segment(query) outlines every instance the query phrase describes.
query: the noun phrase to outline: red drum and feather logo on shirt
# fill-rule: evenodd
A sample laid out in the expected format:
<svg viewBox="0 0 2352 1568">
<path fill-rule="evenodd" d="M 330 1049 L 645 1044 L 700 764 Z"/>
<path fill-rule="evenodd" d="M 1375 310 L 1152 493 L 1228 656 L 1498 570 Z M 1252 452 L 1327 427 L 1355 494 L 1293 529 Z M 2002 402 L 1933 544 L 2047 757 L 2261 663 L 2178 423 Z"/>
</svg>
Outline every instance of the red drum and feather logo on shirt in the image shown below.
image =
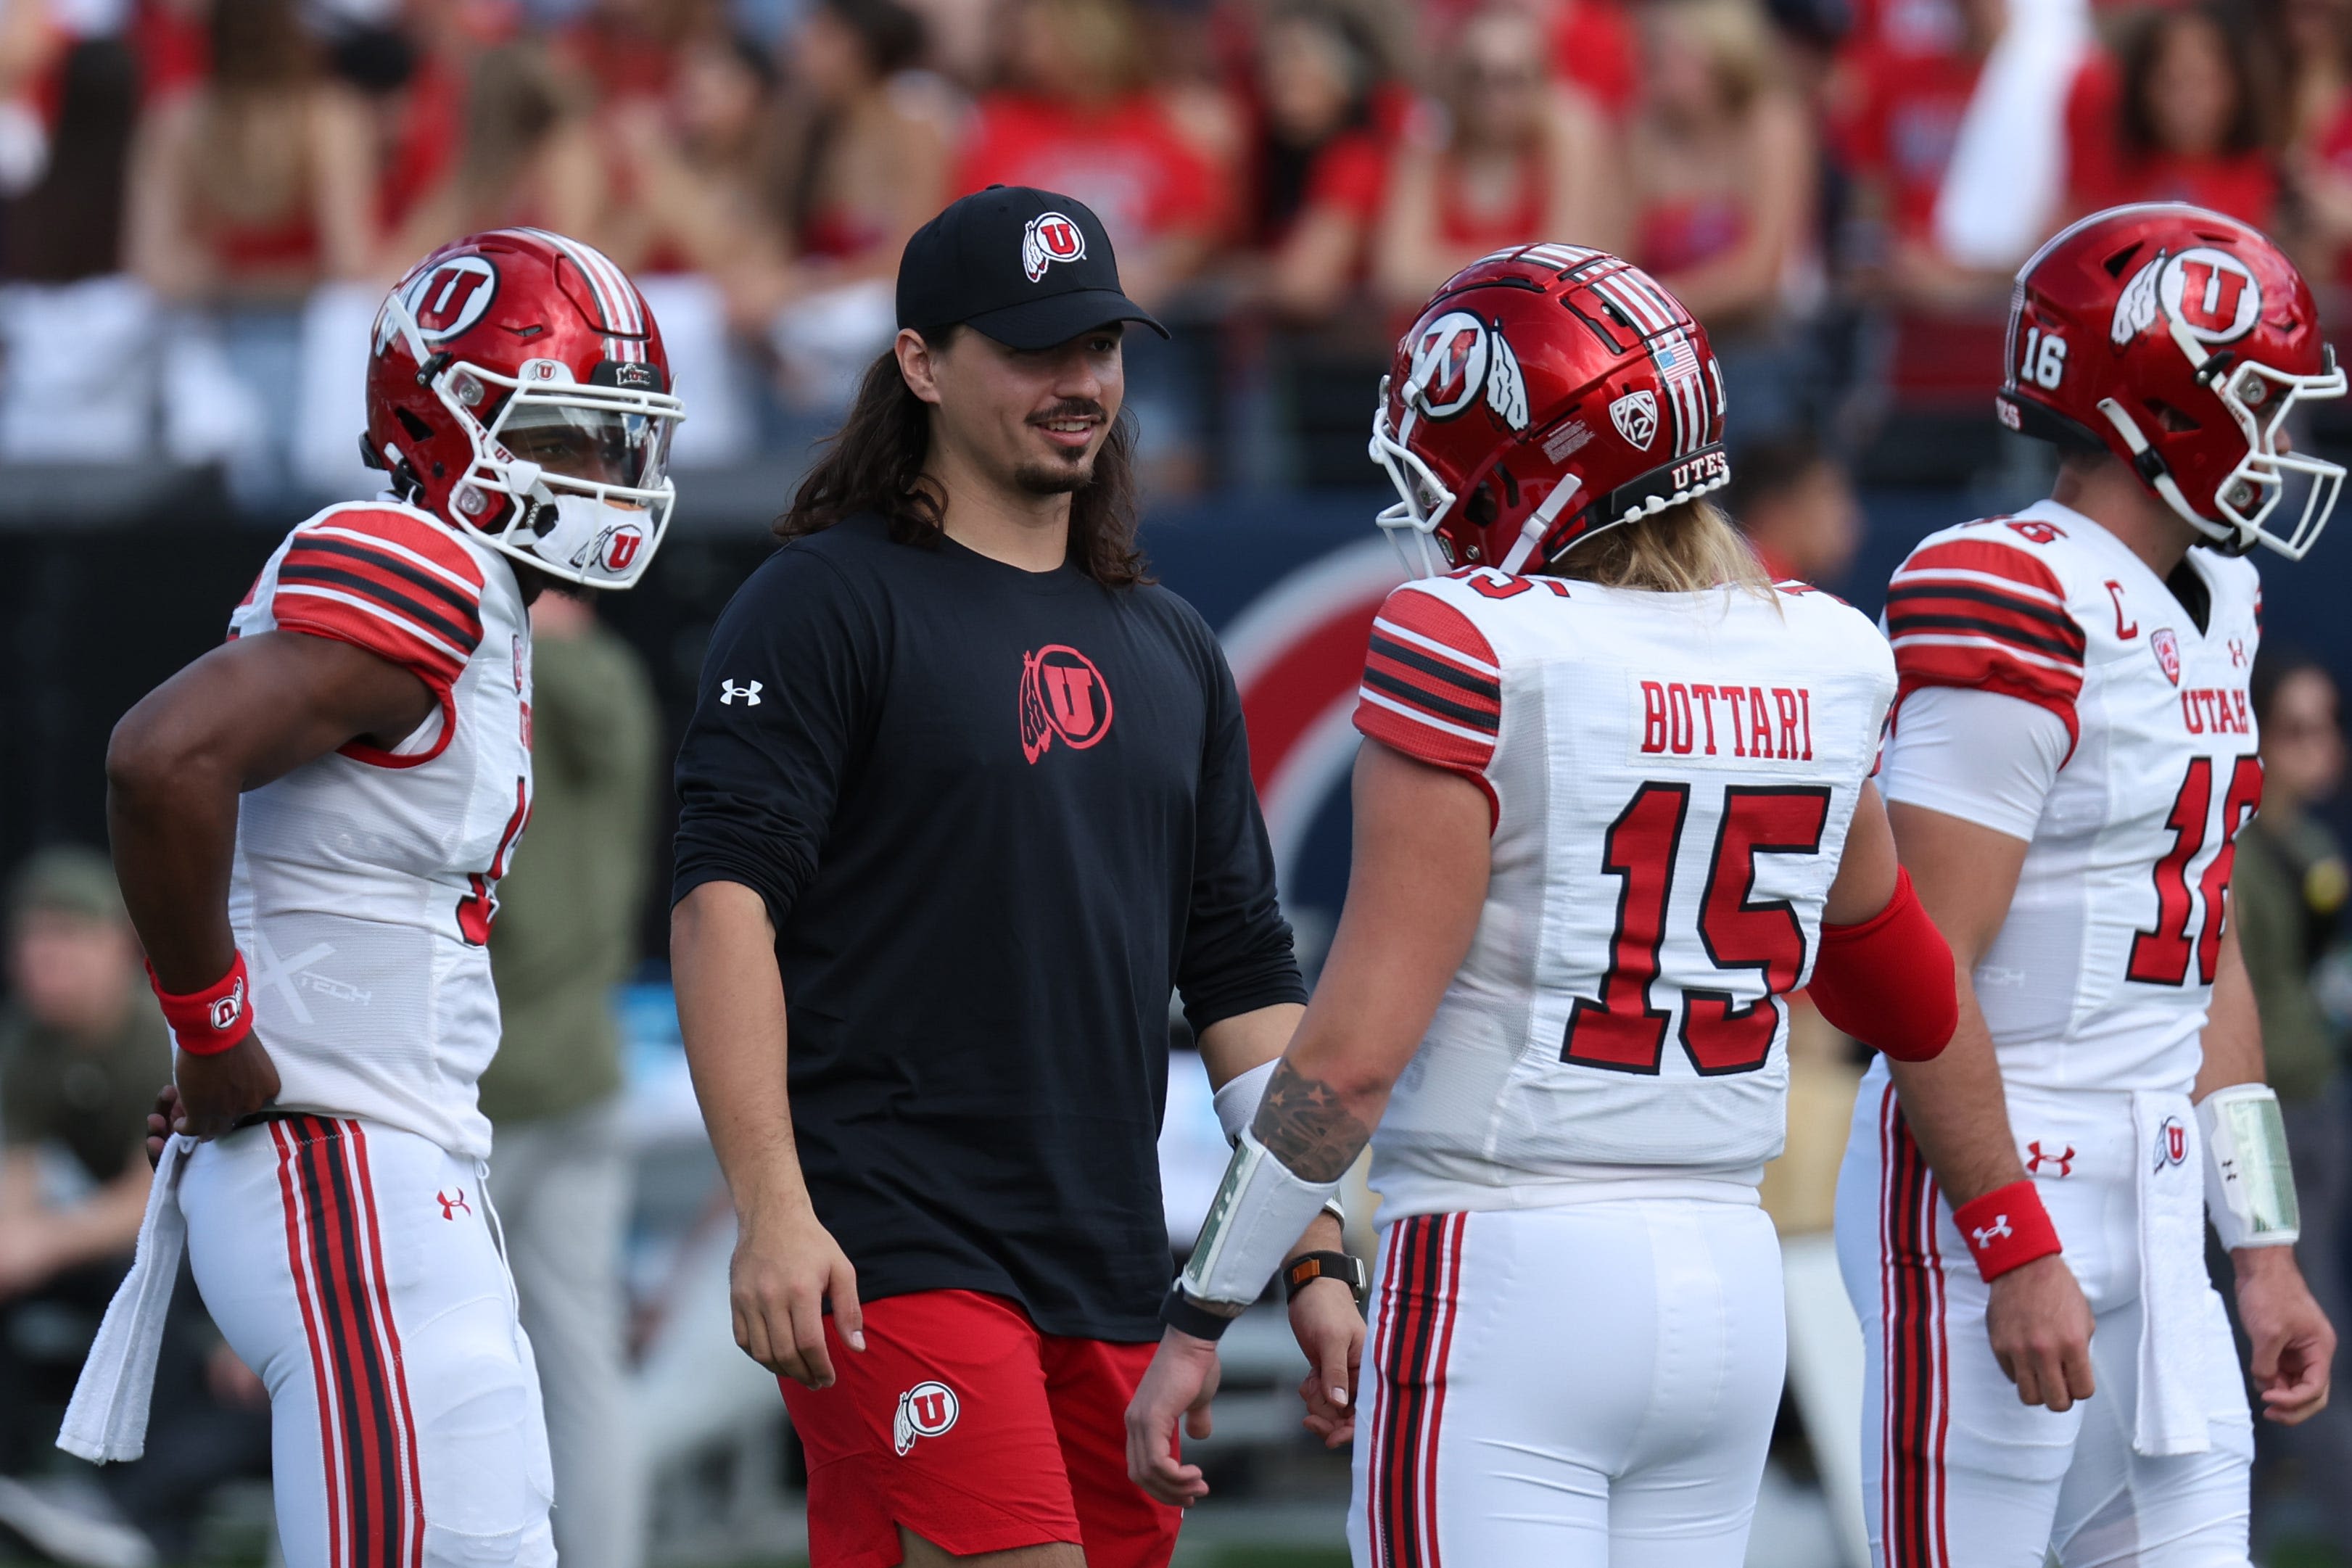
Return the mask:
<svg viewBox="0 0 2352 1568">
<path fill-rule="evenodd" d="M 1081 652 L 1066 645 L 1051 645 L 1024 656 L 1018 702 L 1021 742 L 1025 759 L 1033 765 L 1050 749 L 1056 736 L 1073 750 L 1084 750 L 1098 742 L 1108 731 L 1113 714 L 1112 700 L 1098 668 Z"/>
</svg>

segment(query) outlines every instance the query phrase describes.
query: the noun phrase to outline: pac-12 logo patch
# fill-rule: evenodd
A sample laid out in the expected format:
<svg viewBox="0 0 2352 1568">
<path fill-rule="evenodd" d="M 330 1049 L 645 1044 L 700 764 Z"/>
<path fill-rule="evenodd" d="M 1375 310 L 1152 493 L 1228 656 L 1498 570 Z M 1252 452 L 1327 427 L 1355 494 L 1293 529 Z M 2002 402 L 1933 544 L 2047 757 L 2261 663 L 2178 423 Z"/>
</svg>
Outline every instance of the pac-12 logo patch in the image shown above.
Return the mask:
<svg viewBox="0 0 2352 1568">
<path fill-rule="evenodd" d="M 1086 257 L 1085 237 L 1076 223 L 1067 216 L 1055 211 L 1045 213 L 1028 222 L 1024 232 L 1022 253 L 1024 274 L 1032 283 L 1042 281 L 1051 263 L 1073 263 Z"/>
<path fill-rule="evenodd" d="M 944 1384 L 927 1380 L 900 1394 L 894 1420 L 894 1448 L 900 1457 L 908 1453 L 919 1437 L 938 1437 L 952 1428 L 959 1417 L 960 1406 L 956 1394 Z"/>
<path fill-rule="evenodd" d="M 1083 654 L 1065 645 L 1053 645 L 1024 656 L 1019 697 L 1020 735 L 1025 759 L 1034 765 L 1058 737 L 1074 751 L 1092 747 L 1108 732 L 1113 715 L 1112 700 L 1099 669 Z"/>
<path fill-rule="evenodd" d="M 2161 628 L 2150 633 L 2149 645 L 2155 658 L 2170 683 L 2178 686 L 2180 679 L 2181 658 L 2177 635 L 2171 628 Z"/>
<path fill-rule="evenodd" d="M 1654 394 L 1647 389 L 1639 389 L 1619 397 L 1611 404 L 1609 410 L 1612 422 L 1624 438 L 1638 448 L 1646 451 L 1654 442 L 1659 427 L 1658 405 Z"/>
</svg>

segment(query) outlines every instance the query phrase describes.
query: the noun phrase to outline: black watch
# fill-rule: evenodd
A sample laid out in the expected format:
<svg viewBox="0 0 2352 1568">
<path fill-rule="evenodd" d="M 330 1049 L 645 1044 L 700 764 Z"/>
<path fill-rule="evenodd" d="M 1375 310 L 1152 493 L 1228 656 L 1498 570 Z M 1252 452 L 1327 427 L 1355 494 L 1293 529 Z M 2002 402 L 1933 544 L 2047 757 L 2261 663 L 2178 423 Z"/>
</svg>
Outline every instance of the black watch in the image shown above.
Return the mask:
<svg viewBox="0 0 2352 1568">
<path fill-rule="evenodd" d="M 1300 1289 L 1315 1279 L 1328 1278 L 1342 1280 L 1349 1286 L 1359 1308 L 1365 1304 L 1369 1294 L 1369 1274 L 1362 1260 L 1346 1252 L 1320 1251 L 1305 1253 L 1292 1259 L 1282 1271 L 1286 1300 L 1295 1300 Z"/>
</svg>

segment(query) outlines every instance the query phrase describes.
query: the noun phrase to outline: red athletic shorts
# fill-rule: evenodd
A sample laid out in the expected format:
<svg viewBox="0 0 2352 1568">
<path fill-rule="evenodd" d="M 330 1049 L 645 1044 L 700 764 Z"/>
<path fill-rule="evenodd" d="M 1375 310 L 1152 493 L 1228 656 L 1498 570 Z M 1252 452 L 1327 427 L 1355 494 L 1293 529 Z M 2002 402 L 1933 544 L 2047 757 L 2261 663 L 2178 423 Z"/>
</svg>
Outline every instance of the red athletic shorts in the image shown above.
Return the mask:
<svg viewBox="0 0 2352 1568">
<path fill-rule="evenodd" d="M 825 1320 L 835 1384 L 819 1392 L 780 1379 L 789 1413 L 804 1446 L 810 1475 L 808 1513 L 812 1568 L 893 1568 L 902 1561 L 898 1525 L 959 1557 L 1064 1542 L 1082 1544 L 1088 1568 L 1164 1568 L 1172 1553 L 1182 1513 L 1150 1499 L 1127 1477 L 1124 1414 L 1156 1346 L 1047 1336 L 1009 1299 L 950 1289 L 887 1298 L 864 1305 L 865 1352 L 851 1352 Z"/>
</svg>

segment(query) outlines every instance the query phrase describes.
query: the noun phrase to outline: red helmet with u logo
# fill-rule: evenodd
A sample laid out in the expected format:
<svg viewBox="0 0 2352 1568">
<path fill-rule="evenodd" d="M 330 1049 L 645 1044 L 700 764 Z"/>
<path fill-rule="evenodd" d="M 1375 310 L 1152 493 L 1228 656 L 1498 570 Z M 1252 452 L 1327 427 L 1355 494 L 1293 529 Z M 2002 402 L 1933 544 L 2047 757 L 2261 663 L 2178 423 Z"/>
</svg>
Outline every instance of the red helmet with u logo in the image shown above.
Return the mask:
<svg viewBox="0 0 2352 1568">
<path fill-rule="evenodd" d="M 1459 272 L 1438 290 L 1398 344 L 1375 419 L 1370 454 L 1387 471 L 1401 499 L 1378 518 L 1412 570 L 1428 574 L 1479 563 L 1508 570 L 1553 561 L 1582 538 L 1718 489 L 1728 481 L 1722 375 L 1703 329 L 1676 299 L 1641 270 L 1608 253 L 1565 245 L 1534 245 L 1495 253 Z"/>
<path fill-rule="evenodd" d="M 443 247 L 416 265 L 388 295 L 375 321 L 367 387 L 366 460 L 388 471 L 400 496 L 518 561 L 557 577 L 599 588 L 628 588 L 644 574 L 664 535 L 676 499 L 667 467 L 671 430 L 684 416 L 657 326 L 632 280 L 595 248 L 544 230 L 516 228 L 478 233 Z"/>
<path fill-rule="evenodd" d="M 2029 436 L 2112 451 L 2211 546 L 2235 555 L 2259 542 L 2294 560 L 2306 553 L 2332 513 L 2346 471 L 2340 465 L 2289 451 L 2281 437 L 2297 403 L 2344 396 L 2347 378 L 2321 337 L 2313 293 L 2292 262 L 2257 229 L 2227 216 L 2177 203 L 2114 207 L 2078 221 L 2044 244 L 2018 273 L 2008 331 L 2004 384 L 1995 405 L 2004 426 Z M 2309 484 L 2289 528 L 2272 528 L 2293 475 Z"/>
</svg>

